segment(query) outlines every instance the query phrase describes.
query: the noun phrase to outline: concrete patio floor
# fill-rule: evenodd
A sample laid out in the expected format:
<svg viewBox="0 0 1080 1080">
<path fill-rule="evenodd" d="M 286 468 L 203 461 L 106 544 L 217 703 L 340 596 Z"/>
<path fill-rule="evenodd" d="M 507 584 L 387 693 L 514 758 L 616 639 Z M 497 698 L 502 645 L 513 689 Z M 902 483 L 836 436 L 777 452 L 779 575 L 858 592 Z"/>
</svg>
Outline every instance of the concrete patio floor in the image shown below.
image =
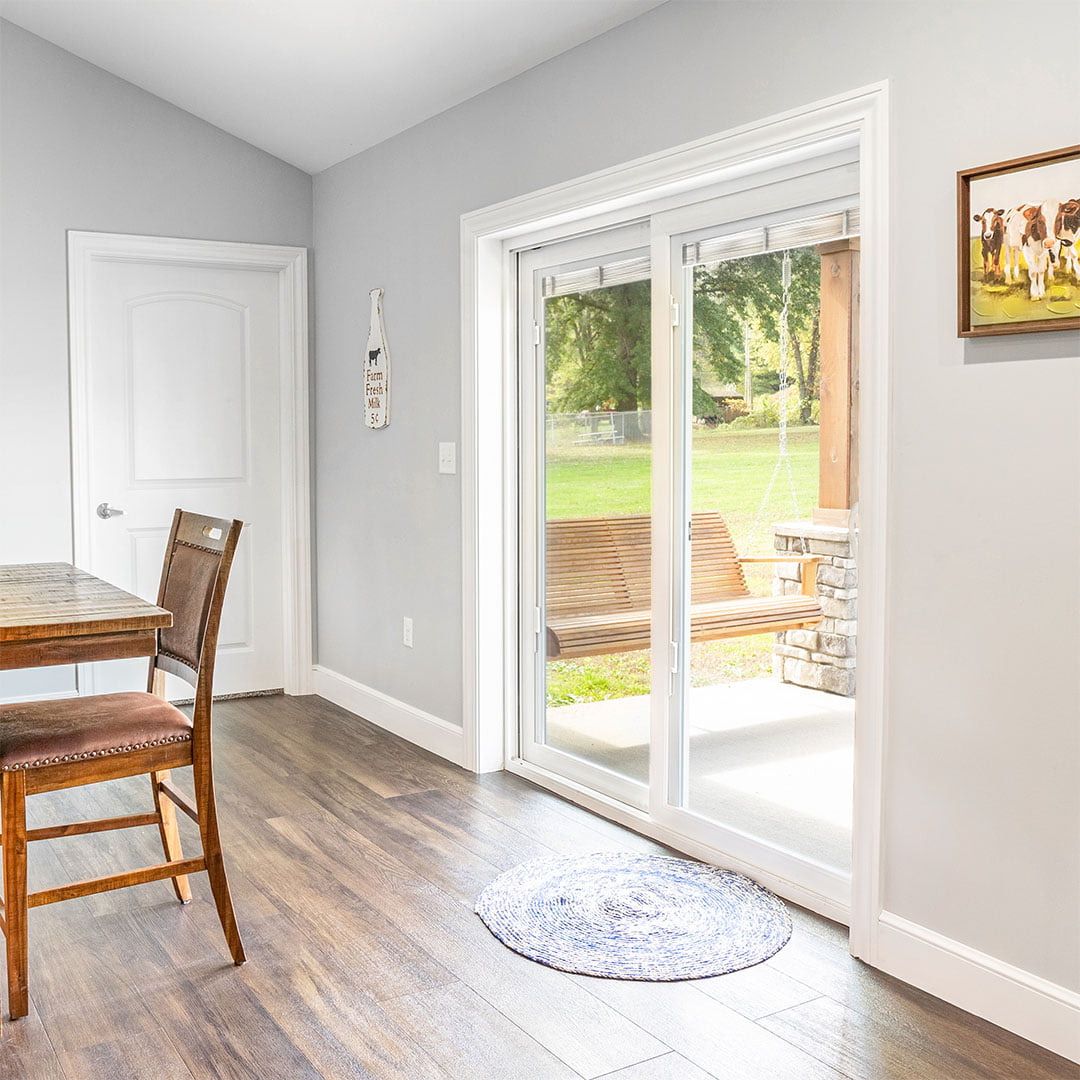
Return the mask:
<svg viewBox="0 0 1080 1080">
<path fill-rule="evenodd" d="M 842 872 L 850 874 L 854 713 L 854 700 L 767 679 L 691 689 L 688 714 L 690 747 L 689 808 L 694 812 Z M 548 709 L 548 744 L 642 782 L 648 778 L 649 697 L 641 696 Z"/>
</svg>

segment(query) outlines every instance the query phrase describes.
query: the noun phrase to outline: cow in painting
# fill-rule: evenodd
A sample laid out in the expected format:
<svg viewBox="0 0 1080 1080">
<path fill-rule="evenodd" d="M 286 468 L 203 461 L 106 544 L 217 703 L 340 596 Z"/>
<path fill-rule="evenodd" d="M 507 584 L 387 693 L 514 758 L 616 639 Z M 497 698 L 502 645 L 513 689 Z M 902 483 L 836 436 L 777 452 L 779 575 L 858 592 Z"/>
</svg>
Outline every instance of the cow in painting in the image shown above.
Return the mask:
<svg viewBox="0 0 1080 1080">
<path fill-rule="evenodd" d="M 1028 271 L 1030 299 L 1037 300 L 1045 296 L 1047 278 L 1053 276 L 1053 266 L 1060 246 L 1053 229 L 1061 203 L 1052 200 L 1039 204 L 1023 204 L 1009 210 L 1005 216 L 1005 276 L 1007 282 L 1020 280 L 1021 257 Z"/>
<path fill-rule="evenodd" d="M 1060 204 L 1054 223 L 1054 234 L 1060 246 L 1060 253 L 1063 258 L 1065 271 L 1072 274 L 1074 281 L 1080 282 L 1080 257 L 1077 240 L 1080 229 L 1080 198 L 1072 198 Z"/>
<path fill-rule="evenodd" d="M 1004 210 L 989 208 L 973 216 L 980 227 L 984 283 L 1000 279 L 1002 275 L 1001 261 L 1005 235 Z"/>
</svg>

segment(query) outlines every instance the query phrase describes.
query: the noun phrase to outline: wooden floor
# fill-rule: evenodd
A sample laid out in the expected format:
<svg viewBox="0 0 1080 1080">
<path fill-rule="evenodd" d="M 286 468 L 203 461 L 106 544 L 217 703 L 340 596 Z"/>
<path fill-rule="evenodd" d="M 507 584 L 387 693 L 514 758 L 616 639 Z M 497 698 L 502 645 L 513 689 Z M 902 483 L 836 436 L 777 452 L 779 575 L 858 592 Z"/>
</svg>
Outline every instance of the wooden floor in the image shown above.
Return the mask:
<svg viewBox="0 0 1080 1080">
<path fill-rule="evenodd" d="M 850 959 L 844 929 L 794 908 L 795 935 L 777 956 L 756 968 L 713 979 L 669 984 L 619 982 L 567 975 L 527 961 L 499 945 L 471 911 L 476 893 L 501 870 L 546 853 L 664 849 L 503 773 L 476 778 L 318 699 L 275 698 L 224 703 L 216 711 L 220 808 L 233 890 L 250 961 L 243 969 L 231 966 L 203 875 L 194 878 L 195 901 L 181 908 L 164 882 L 34 910 L 30 914 L 31 1015 L 3 1026 L 0 1077 L 112 1080 L 378 1078 L 685 1080 L 838 1080 L 1060 1080 L 1080 1077 L 1080 1068 Z M 158 859 L 156 829 L 39 842 L 31 848 L 31 889 Z M 32 799 L 33 825 L 72 816 L 109 816 L 150 799 L 142 781 L 124 781 Z"/>
</svg>

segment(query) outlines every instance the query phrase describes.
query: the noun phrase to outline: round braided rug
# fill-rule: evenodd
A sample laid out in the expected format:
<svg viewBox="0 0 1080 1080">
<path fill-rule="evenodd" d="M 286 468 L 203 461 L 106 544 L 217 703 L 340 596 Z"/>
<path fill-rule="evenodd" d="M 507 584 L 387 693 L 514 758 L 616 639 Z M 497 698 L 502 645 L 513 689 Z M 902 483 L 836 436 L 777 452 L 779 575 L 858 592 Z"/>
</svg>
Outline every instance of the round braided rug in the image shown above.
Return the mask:
<svg viewBox="0 0 1080 1080">
<path fill-rule="evenodd" d="M 494 935 L 509 948 L 535 961 L 565 971 L 609 978 L 650 981 L 672 981 L 709 977 L 745 968 L 767 960 L 788 942 L 793 926 L 784 904 L 769 891 L 741 874 L 678 858 L 627 853 L 596 853 L 582 856 L 550 857 L 525 863 L 499 876 L 480 894 L 474 909 Z"/>
</svg>

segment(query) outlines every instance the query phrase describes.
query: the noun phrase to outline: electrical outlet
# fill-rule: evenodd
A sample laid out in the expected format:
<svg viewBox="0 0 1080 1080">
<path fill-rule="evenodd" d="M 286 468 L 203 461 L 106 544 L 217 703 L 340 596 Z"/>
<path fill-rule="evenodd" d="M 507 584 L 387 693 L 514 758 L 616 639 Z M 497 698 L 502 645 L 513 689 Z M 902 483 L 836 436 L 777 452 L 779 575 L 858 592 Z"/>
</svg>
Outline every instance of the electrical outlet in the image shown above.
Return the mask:
<svg viewBox="0 0 1080 1080">
<path fill-rule="evenodd" d="M 440 442 L 438 445 L 438 472 L 442 474 L 456 474 L 456 443 L 452 442 Z"/>
<path fill-rule="evenodd" d="M 403 633 L 402 635 L 403 645 L 407 647 L 413 647 L 413 620 L 409 617 L 403 617 Z"/>
</svg>

